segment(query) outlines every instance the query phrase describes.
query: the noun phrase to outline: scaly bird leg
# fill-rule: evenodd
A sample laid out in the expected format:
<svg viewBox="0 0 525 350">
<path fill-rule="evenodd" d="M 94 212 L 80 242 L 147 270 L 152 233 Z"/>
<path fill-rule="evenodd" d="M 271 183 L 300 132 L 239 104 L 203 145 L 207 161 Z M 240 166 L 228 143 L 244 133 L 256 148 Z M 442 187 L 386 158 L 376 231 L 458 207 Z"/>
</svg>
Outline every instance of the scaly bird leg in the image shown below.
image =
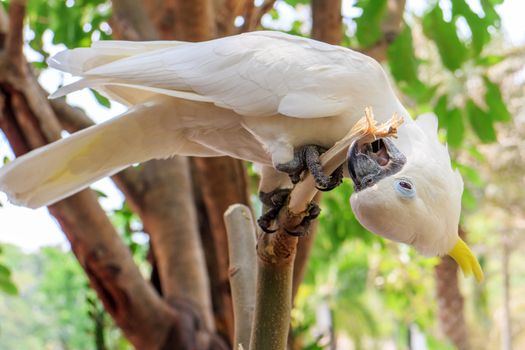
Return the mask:
<svg viewBox="0 0 525 350">
<path fill-rule="evenodd" d="M 290 161 L 276 166 L 277 170 L 288 173 L 293 184 L 297 184 L 301 179 L 301 174 L 306 170 L 310 171 L 316 183 L 316 188 L 322 191 L 329 191 L 341 184 L 343 175 L 343 170 L 342 166 L 338 168 L 329 176 L 324 173 L 322 167 L 320 160 L 320 155 L 327 150 L 319 145 L 305 145 L 296 149 L 294 153 L 294 158 Z"/>
<path fill-rule="evenodd" d="M 269 192 L 260 192 L 259 197 L 264 206 L 265 207 L 270 208 L 256 221 L 262 230 L 266 233 L 273 233 L 277 230 L 270 227 L 278 216 L 281 209 L 286 205 L 291 189 L 279 189 L 279 188 Z"/>
</svg>

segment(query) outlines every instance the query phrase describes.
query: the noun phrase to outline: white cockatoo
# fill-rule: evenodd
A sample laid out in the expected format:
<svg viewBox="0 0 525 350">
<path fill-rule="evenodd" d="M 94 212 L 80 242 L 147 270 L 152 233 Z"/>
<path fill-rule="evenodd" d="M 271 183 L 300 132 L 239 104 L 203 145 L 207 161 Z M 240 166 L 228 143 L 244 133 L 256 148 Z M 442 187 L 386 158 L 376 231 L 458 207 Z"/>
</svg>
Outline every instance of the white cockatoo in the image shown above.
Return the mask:
<svg viewBox="0 0 525 350">
<path fill-rule="evenodd" d="M 409 244 L 425 255 L 451 255 L 467 274 L 472 272 L 481 280 L 482 273 L 477 261 L 458 233 L 463 182 L 459 174 L 452 169 L 447 149 L 437 139 L 436 117 L 425 116 L 413 121 L 396 96 L 383 69 L 374 59 L 349 49 L 282 33 L 265 31 L 247 33 L 199 43 L 177 42 L 131 42 L 115 41 L 95 42 L 92 47 L 63 51 L 49 60 L 49 66 L 82 77 L 79 81 L 61 88 L 50 97 L 57 97 L 88 87 L 130 107 L 123 115 L 82 131 L 25 155 L 2 168 L 0 172 L 0 187 L 13 203 L 34 208 L 51 204 L 135 163 L 177 155 L 210 156 L 227 155 L 262 165 L 261 198 L 270 205 L 283 206 L 283 195 L 306 167 L 313 174 L 319 189 L 330 189 L 340 182 L 340 169 L 330 176 L 324 175 L 319 167 L 319 153 L 344 137 L 361 117 L 366 107 L 373 108 L 378 121 L 384 122 L 395 112 L 404 119 L 396 139 L 383 138 L 370 143 L 356 141 L 348 152 L 347 168 L 356 188 L 350 203 L 358 220 L 372 232 L 393 240 Z M 275 215 L 268 215 L 260 223 L 268 229 L 268 223 Z"/>
</svg>

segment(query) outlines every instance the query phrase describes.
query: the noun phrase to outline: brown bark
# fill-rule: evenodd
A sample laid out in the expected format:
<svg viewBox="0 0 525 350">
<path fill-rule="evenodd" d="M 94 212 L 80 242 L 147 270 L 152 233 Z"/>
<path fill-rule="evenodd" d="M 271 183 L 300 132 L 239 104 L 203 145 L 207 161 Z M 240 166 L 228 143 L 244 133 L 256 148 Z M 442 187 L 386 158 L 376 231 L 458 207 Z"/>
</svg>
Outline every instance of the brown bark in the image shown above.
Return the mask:
<svg viewBox="0 0 525 350">
<path fill-rule="evenodd" d="M 244 17 L 245 21 L 241 31 L 246 32 L 256 30 L 260 24 L 262 16 L 272 9 L 276 1 L 277 0 L 264 0 L 260 7 L 256 7 L 251 4 L 247 4 Z"/>
<path fill-rule="evenodd" d="M 464 316 L 464 299 L 459 288 L 458 273 L 458 265 L 450 256 L 444 256 L 435 268 L 436 274 L 437 293 L 438 301 L 438 314 L 441 326 L 444 333 L 459 350 L 466 350 L 470 349 L 467 325 Z M 463 238 L 464 233 L 460 230 L 460 234 Z"/>
<path fill-rule="evenodd" d="M 117 178 L 117 182 L 128 196 L 134 199 L 133 207 L 141 217 L 146 231 L 150 236 L 163 295 L 171 303 L 181 300 L 188 301 L 196 308 L 207 329 L 214 330 L 209 283 L 198 229 L 197 216 L 193 202 L 193 195 L 187 158 L 174 157 L 170 160 L 146 162 L 135 174 L 122 174 L 126 177 Z M 132 19 L 130 28 L 135 30 L 138 36 L 125 39 L 149 39 L 141 28 L 150 28 L 152 21 L 145 15 L 149 12 L 145 9 L 148 2 L 113 0 L 114 7 L 118 3 L 121 13 L 140 12 L 144 15 L 136 20 Z M 167 35 L 164 27 L 159 30 Z M 117 22 L 125 22 L 127 16 Z M 193 15 L 186 13 L 183 17 Z M 167 7 L 171 4 L 168 0 Z M 180 10 L 175 6 L 176 11 Z"/>
<path fill-rule="evenodd" d="M 186 41 L 201 41 L 215 38 L 217 34 L 215 27 L 215 21 L 212 2 L 207 0 L 196 0 L 192 1 L 180 0 L 175 0 L 175 13 L 176 37 Z"/>
<path fill-rule="evenodd" d="M 206 210 L 207 222 L 210 229 L 202 232 L 203 240 L 207 240 L 213 244 L 212 249 L 215 253 L 208 253 L 217 274 L 209 276 L 216 281 L 212 282 L 217 286 L 219 290 L 214 290 L 215 294 L 216 309 L 221 311 L 222 317 L 218 318 L 224 327 L 231 340 L 234 333 L 233 310 L 228 271 L 229 267 L 228 252 L 228 244 L 223 214 L 230 205 L 238 203 L 249 205 L 246 177 L 243 162 L 225 157 L 211 159 L 197 158 L 193 159 L 197 175 L 197 181 L 200 188 L 203 203 Z M 211 234 L 206 238 L 206 232 Z"/>
<path fill-rule="evenodd" d="M 243 0 L 213 0 L 213 4 L 215 15 L 215 23 L 217 30 L 217 35 L 220 37 L 229 35 L 233 34 L 235 30 L 234 21 L 236 17 L 242 15 L 244 8 L 253 7 L 253 1 Z"/>
<path fill-rule="evenodd" d="M 297 246 L 297 251 L 294 263 L 293 277 L 292 288 L 292 295 L 293 299 L 294 299 L 303 280 L 307 269 L 308 260 L 314 243 L 317 232 L 318 224 L 318 220 L 315 220 L 310 227 L 310 232 L 305 236 L 299 239 Z M 317 203 L 321 197 L 319 193 L 315 202 Z"/>
<path fill-rule="evenodd" d="M 206 205 L 203 204 L 199 213 L 208 269 L 212 290 L 216 291 L 213 295 L 213 304 L 217 326 L 220 332 L 231 339 L 233 335 L 233 318 L 230 292 L 227 276 L 227 252 L 222 214 L 229 204 L 238 202 L 247 203 L 248 199 L 242 162 L 236 161 L 225 157 L 198 161 L 200 168 L 205 175 L 199 177 L 203 179 L 198 192 L 206 191 Z M 152 243 L 155 247 L 154 251 L 159 272 L 163 275 L 162 280 L 163 289 L 172 290 L 168 294 L 172 295 L 186 283 L 179 283 L 174 269 L 170 275 L 170 266 L 175 266 L 183 251 L 185 255 L 198 255 L 202 249 L 186 249 L 184 245 L 164 244 L 169 241 L 180 243 L 172 232 L 174 227 L 183 228 L 187 222 L 180 224 L 168 224 L 167 215 L 160 219 L 156 213 L 160 208 L 151 211 L 143 200 L 145 187 L 152 187 L 144 183 L 149 181 L 143 178 L 144 173 L 151 166 L 150 162 L 145 164 L 139 169 L 130 168 L 112 177 L 117 185 L 124 193 L 134 211 L 138 212 L 145 223 L 146 229 L 152 237 Z M 81 112 L 69 106 L 62 100 L 52 101 L 54 109 L 60 113 L 61 122 L 68 131 L 73 131 L 90 126 L 92 122 Z M 167 202 L 163 197 L 172 190 L 181 191 L 188 186 L 177 186 L 178 179 L 163 177 L 156 180 L 157 187 L 166 191 L 156 191 L 160 196 L 158 200 L 150 200 L 151 203 Z M 166 33 L 164 39 L 173 39 L 175 35 Z M 186 292 L 181 294 L 199 295 L 199 293 Z M 191 268 L 197 268 L 201 264 L 193 264 Z M 182 213 L 179 217 L 185 218 L 188 216 Z M 196 33 L 186 33 L 191 37 Z M 164 224 L 157 222 L 157 220 L 164 221 Z M 171 186 L 165 183 L 170 180 Z M 145 4 L 150 5 L 157 2 L 153 2 Z M 159 172 L 164 172 L 157 166 Z M 199 280 L 198 277 L 190 280 Z M 164 2 L 169 6 L 170 2 Z"/>
<path fill-rule="evenodd" d="M 149 284 L 145 282 L 133 261 L 130 252 L 115 232 L 113 227 L 98 203 L 95 195 L 88 189 L 50 207 L 50 213 L 56 218 L 71 244 L 73 250 L 90 281 L 90 285 L 95 289 L 105 308 L 133 345 L 140 349 L 161 349 L 173 343 L 189 349 L 194 347 L 195 319 L 191 313 L 184 316 L 173 309 L 160 298 Z"/>
<path fill-rule="evenodd" d="M 341 12 L 342 0 L 312 0 L 312 30 L 311 35 L 313 39 L 324 41 L 330 44 L 340 44 L 343 34 L 342 17 Z"/>
<path fill-rule="evenodd" d="M 228 276 L 228 252 L 226 232 L 223 220 L 223 214 L 230 204 L 243 203 L 249 205 L 245 172 L 242 162 L 228 157 L 219 157 L 217 158 L 196 158 L 192 159 L 197 175 L 194 179 L 202 196 L 198 201 L 203 204 L 206 212 L 200 212 L 201 234 L 206 252 L 207 266 L 213 268 L 209 273 L 210 282 L 214 289 L 213 297 L 216 322 L 221 332 L 231 341 L 234 333 L 233 311 Z M 202 0 L 191 2 L 179 0 L 175 2 L 173 9 L 175 20 L 175 33 L 165 39 L 172 39 L 192 41 L 200 41 L 214 38 L 217 34 L 215 27 L 216 22 L 211 1 Z M 237 6 L 230 1 L 232 7 Z"/>
<path fill-rule="evenodd" d="M 173 161 L 150 161 L 141 172 L 141 177 L 144 188 L 141 200 L 139 213 L 143 221 L 145 231 L 150 233 L 151 241 L 157 263 L 163 297 L 170 303 L 180 300 L 188 302 L 195 307 L 207 329 L 213 330 L 215 328 L 212 315 L 211 299 L 203 251 L 198 230 L 197 216 L 193 202 L 193 196 L 191 190 L 191 181 L 187 158 L 180 157 Z M 183 253 L 182 249 L 189 251 Z"/>
<path fill-rule="evenodd" d="M 152 22 L 148 18 L 146 13 L 140 0 L 112 0 L 112 10 L 113 10 L 111 22 L 114 37 L 126 38 L 128 40 L 154 40 L 158 39 L 158 33 Z"/>
<path fill-rule="evenodd" d="M 49 210 L 57 219 L 69 239 L 74 252 L 89 278 L 91 284 L 110 313 L 132 343 L 139 349 L 159 349 L 168 348 L 193 349 L 222 348 L 219 342 L 198 323 L 199 319 L 187 304 L 177 300 L 174 309 L 161 299 L 151 286 L 142 277 L 129 252 L 116 233 L 92 192 L 85 190 L 74 196 L 50 206 Z M 11 47 L 0 52 L 0 87 L 2 94 L 2 112 L 0 118 L 0 124 L 18 156 L 34 148 L 39 147 L 59 138 L 61 129 L 52 109 L 36 81 L 27 68 L 27 62 L 19 55 L 21 51 Z M 5 41 L 14 43 L 22 29 L 23 5 L 18 2 L 12 2 L 10 14 L 12 24 Z M 61 108 L 70 112 L 63 104 L 55 103 L 55 111 Z"/>
</svg>

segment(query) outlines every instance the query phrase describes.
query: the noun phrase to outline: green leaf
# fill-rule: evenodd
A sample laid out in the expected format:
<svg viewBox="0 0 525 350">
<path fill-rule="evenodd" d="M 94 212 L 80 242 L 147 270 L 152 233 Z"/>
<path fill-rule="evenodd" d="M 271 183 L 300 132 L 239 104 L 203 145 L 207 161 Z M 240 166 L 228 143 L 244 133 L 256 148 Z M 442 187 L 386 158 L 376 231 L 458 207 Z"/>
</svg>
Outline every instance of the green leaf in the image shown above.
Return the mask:
<svg viewBox="0 0 525 350">
<path fill-rule="evenodd" d="M 299 4 L 305 4 L 305 5 L 310 3 L 310 1 L 308 0 L 285 0 L 286 3 L 293 7 L 297 6 Z"/>
<path fill-rule="evenodd" d="M 444 95 L 440 96 L 436 103 L 434 107 L 434 114 L 437 116 L 438 120 L 438 127 L 441 128 L 446 129 L 447 125 L 448 103 L 448 95 L 444 94 Z"/>
<path fill-rule="evenodd" d="M 510 112 L 509 112 L 501 94 L 500 87 L 492 82 L 485 75 L 484 80 L 486 88 L 485 101 L 489 108 L 489 112 L 492 118 L 496 121 L 509 122 L 512 118 Z"/>
<path fill-rule="evenodd" d="M 11 271 L 5 266 L 1 264 L 0 265 L 0 278 L 10 278 L 11 274 Z"/>
<path fill-rule="evenodd" d="M 458 37 L 455 24 L 451 22 L 446 22 L 443 17 L 443 12 L 437 3 L 432 10 L 423 16 L 423 27 L 425 35 L 436 43 L 442 62 L 447 69 L 454 71 L 462 66 L 468 56 L 468 51 L 464 44 Z"/>
<path fill-rule="evenodd" d="M 447 144 L 453 148 L 457 148 L 461 146 L 464 136 L 464 129 L 463 114 L 461 110 L 457 108 L 447 111 Z"/>
<path fill-rule="evenodd" d="M 387 0 L 358 0 L 355 6 L 362 9 L 363 11 L 361 16 L 355 19 L 356 26 L 356 36 L 360 44 L 364 47 L 368 47 L 377 42 L 381 38 L 382 34 L 381 24 L 382 20 L 386 13 L 387 7 Z"/>
<path fill-rule="evenodd" d="M 2 291 L 7 294 L 12 295 L 16 295 L 18 294 L 18 290 L 16 286 L 10 279 L 4 278 L 3 279 L 0 275 L 0 291 Z"/>
<path fill-rule="evenodd" d="M 493 26 L 498 27 L 501 25 L 501 19 L 498 13 L 495 9 L 495 5 L 499 5 L 504 1 L 502 0 L 481 0 L 482 9 L 485 14 L 485 18 L 489 24 Z"/>
<path fill-rule="evenodd" d="M 437 90 L 438 85 L 431 86 L 427 86 L 419 80 L 415 81 L 410 84 L 402 83 L 401 82 L 400 87 L 403 92 L 413 98 L 418 103 L 420 108 L 426 103 L 433 99 Z"/>
<path fill-rule="evenodd" d="M 479 188 L 481 188 L 484 184 L 484 182 L 479 173 L 476 169 L 465 164 L 457 163 L 456 166 L 459 170 L 462 176 L 475 186 Z"/>
<path fill-rule="evenodd" d="M 406 24 L 403 30 L 389 47 L 387 51 L 387 55 L 391 73 L 396 81 L 403 81 L 410 83 L 418 82 L 418 61 L 415 56 L 412 37 L 411 28 Z"/>
<path fill-rule="evenodd" d="M 107 194 L 99 190 L 94 190 L 97 197 L 98 198 L 108 198 Z"/>
<path fill-rule="evenodd" d="M 98 103 L 103 106 L 107 108 L 111 108 L 111 103 L 109 99 L 103 96 L 95 90 L 94 89 L 90 89 Z"/>
<path fill-rule="evenodd" d="M 490 114 L 484 111 L 480 108 L 471 100 L 468 100 L 466 106 L 466 111 L 471 125 L 474 131 L 480 140 L 485 143 L 489 143 L 493 142 L 497 140 L 496 133 L 493 125 L 493 121 Z"/>
<path fill-rule="evenodd" d="M 492 66 L 501 62 L 505 59 L 505 57 L 501 55 L 488 55 L 486 56 L 477 58 L 476 60 L 476 64 L 481 66 L 488 67 Z"/>
<path fill-rule="evenodd" d="M 465 129 L 463 119 L 463 114 L 461 110 L 457 108 L 449 109 L 448 106 L 448 95 L 442 95 L 438 100 L 434 108 L 434 112 L 438 118 L 439 127 L 446 130 L 447 142 L 448 145 L 453 148 L 458 148 L 462 144 Z"/>
<path fill-rule="evenodd" d="M 485 44 L 490 41 L 490 34 L 488 30 L 488 23 L 471 10 L 470 6 L 463 0 L 452 0 L 452 12 L 454 16 L 460 16 L 464 17 L 468 24 L 470 28 L 472 35 L 472 45 L 474 56 L 477 56 L 482 50 Z"/>
<path fill-rule="evenodd" d="M 472 192 L 468 187 L 465 187 L 462 197 L 462 206 L 467 209 L 472 210 L 476 209 L 477 205 L 477 200 L 473 193 Z"/>
</svg>

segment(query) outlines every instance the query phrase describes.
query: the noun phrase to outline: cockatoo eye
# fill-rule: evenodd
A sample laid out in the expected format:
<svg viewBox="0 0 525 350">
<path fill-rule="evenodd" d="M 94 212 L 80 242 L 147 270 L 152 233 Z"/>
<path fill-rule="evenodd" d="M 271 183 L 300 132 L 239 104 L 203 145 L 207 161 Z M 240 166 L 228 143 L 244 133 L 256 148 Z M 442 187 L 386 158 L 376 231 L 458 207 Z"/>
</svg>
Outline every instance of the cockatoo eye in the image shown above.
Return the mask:
<svg viewBox="0 0 525 350">
<path fill-rule="evenodd" d="M 410 180 L 403 178 L 399 179 L 394 180 L 394 188 L 399 195 L 404 198 L 412 198 L 416 195 L 416 191 L 415 187 Z"/>
</svg>

